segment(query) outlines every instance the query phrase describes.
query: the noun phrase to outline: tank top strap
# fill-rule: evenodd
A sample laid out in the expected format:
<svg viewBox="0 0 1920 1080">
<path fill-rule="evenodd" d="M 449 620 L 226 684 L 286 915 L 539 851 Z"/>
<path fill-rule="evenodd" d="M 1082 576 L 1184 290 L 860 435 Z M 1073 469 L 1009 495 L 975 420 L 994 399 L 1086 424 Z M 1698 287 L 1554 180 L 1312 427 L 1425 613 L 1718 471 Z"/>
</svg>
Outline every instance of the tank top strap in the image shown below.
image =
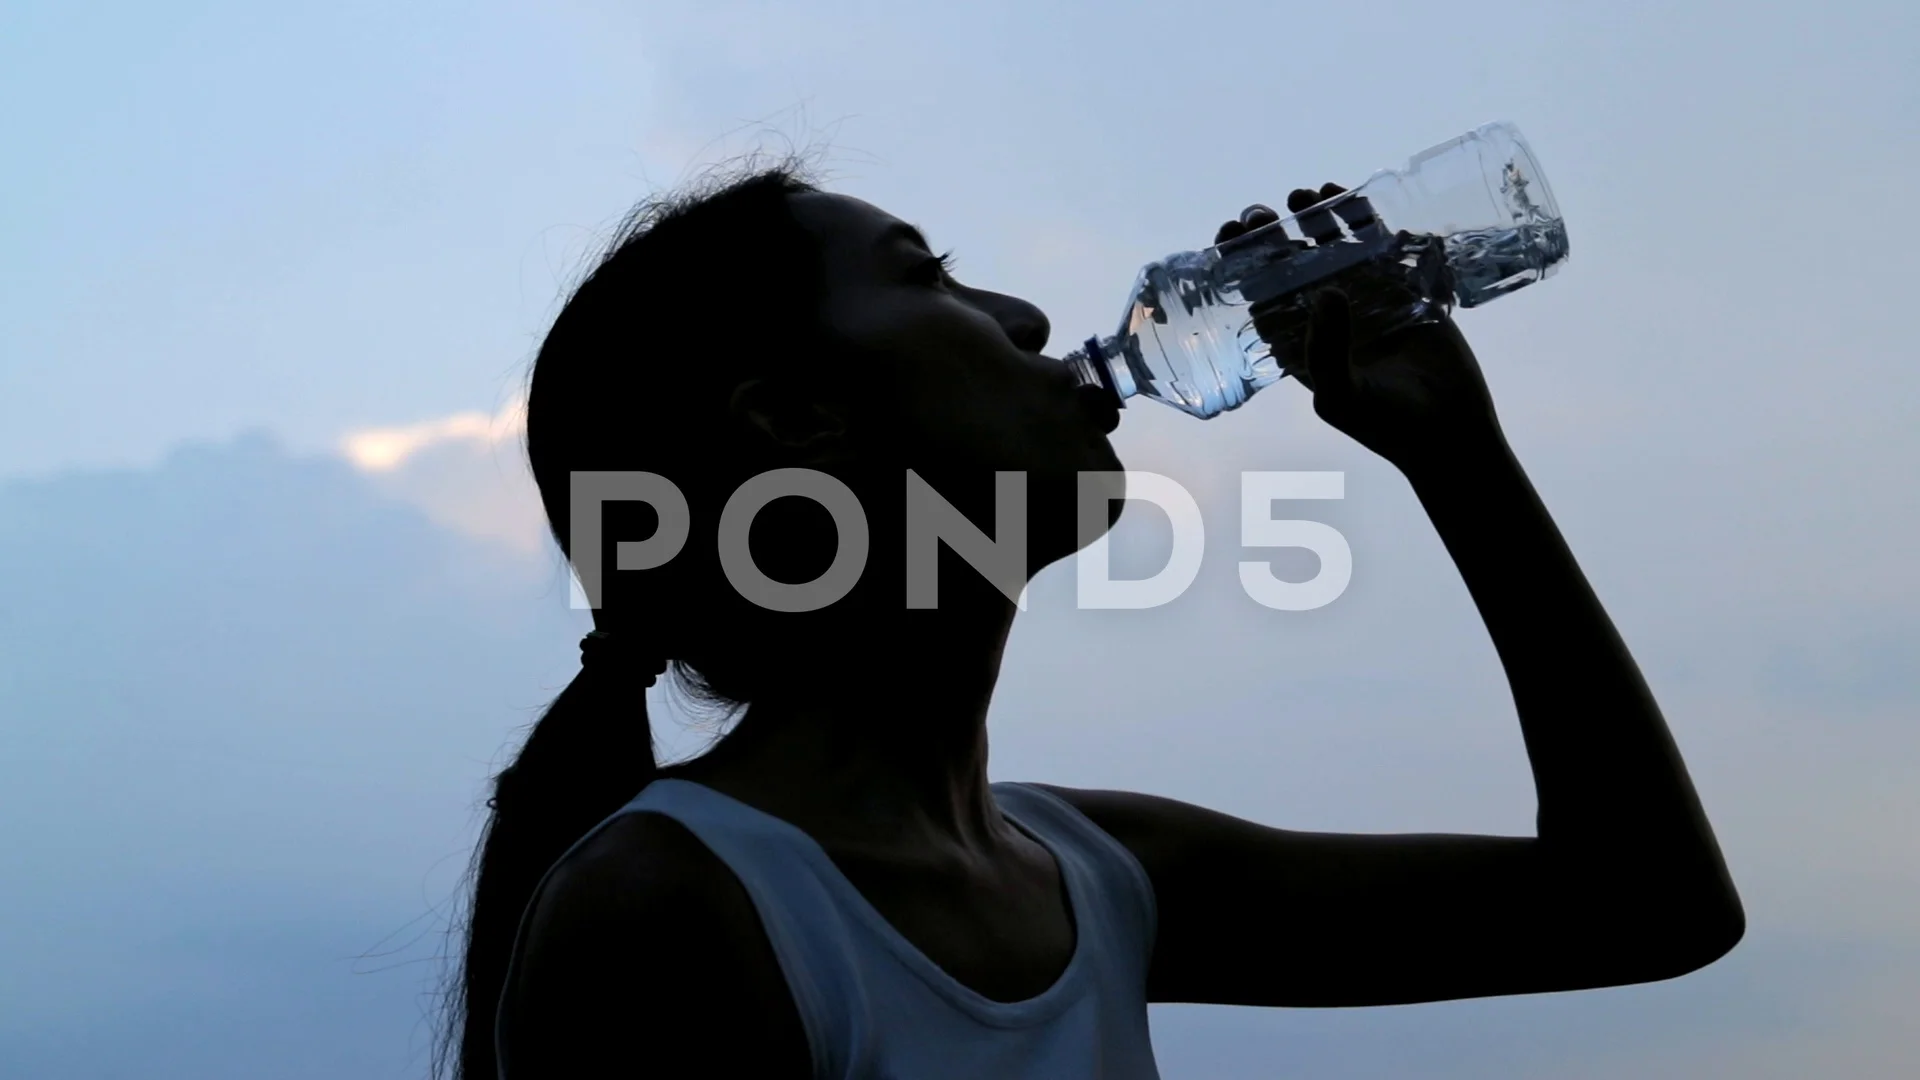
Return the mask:
<svg viewBox="0 0 1920 1080">
<path fill-rule="evenodd" d="M 789 823 L 695 782 L 665 778 L 652 782 L 620 812 L 657 812 L 680 823 L 727 865 L 749 895 L 777 957 L 808 1037 L 816 1076 L 844 1076 L 850 1063 L 838 1059 L 852 1042 L 849 1017 L 864 1014 L 865 985 L 851 961 L 851 944 L 861 928 L 850 918 L 832 876 L 824 875 L 818 860 L 826 858 L 811 837 Z"/>
<path fill-rule="evenodd" d="M 1102 924 L 1109 975 L 1144 988 L 1153 950 L 1157 924 L 1156 901 L 1149 877 L 1132 852 L 1067 801 L 1035 785 L 1003 781 L 991 787 L 997 805 L 1017 824 L 1038 835 L 1060 858 L 1077 865 L 1062 868 L 1094 883 L 1088 898 Z"/>
</svg>

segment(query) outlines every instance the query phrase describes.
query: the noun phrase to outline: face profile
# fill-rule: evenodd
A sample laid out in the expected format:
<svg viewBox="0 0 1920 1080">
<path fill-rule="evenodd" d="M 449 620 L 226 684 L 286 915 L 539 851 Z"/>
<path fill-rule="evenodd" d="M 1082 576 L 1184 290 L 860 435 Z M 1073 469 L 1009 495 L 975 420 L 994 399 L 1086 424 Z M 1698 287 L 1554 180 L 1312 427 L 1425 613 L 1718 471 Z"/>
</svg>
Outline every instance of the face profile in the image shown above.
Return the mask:
<svg viewBox="0 0 1920 1080">
<path fill-rule="evenodd" d="M 1107 438 L 1118 422 L 1118 410 L 1100 395 L 1080 386 L 1060 360 L 1043 355 L 1051 331 L 1047 316 L 1029 302 L 957 281 L 918 229 L 859 199 L 820 192 L 792 196 L 792 213 L 817 242 L 826 288 L 819 307 L 823 331 L 845 351 L 829 359 L 830 379 L 850 384 L 837 447 L 843 453 L 916 470 L 936 486 L 961 485 L 952 497 L 974 508 L 983 481 L 999 471 L 1024 472 L 1030 479 L 1030 546 L 1040 566 L 1075 550 L 1072 478 L 1083 472 L 1108 472 L 1122 468 Z M 824 448 L 829 434 L 798 421 L 783 429 L 780 416 L 770 408 L 753 420 L 797 449 Z M 991 528 L 991 517 L 975 523 Z"/>
</svg>

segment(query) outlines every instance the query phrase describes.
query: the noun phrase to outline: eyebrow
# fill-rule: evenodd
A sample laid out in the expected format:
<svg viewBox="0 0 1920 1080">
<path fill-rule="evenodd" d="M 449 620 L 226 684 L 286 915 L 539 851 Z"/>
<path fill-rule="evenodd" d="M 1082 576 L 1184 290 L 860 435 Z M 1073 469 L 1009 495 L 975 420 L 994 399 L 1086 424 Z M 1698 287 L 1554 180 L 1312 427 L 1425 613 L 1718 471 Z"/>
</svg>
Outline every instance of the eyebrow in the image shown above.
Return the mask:
<svg viewBox="0 0 1920 1080">
<path fill-rule="evenodd" d="M 876 247 L 884 247 L 891 242 L 902 239 L 917 245 L 930 253 L 932 249 L 921 230 L 911 225 L 897 222 L 883 229 L 876 243 Z"/>
</svg>

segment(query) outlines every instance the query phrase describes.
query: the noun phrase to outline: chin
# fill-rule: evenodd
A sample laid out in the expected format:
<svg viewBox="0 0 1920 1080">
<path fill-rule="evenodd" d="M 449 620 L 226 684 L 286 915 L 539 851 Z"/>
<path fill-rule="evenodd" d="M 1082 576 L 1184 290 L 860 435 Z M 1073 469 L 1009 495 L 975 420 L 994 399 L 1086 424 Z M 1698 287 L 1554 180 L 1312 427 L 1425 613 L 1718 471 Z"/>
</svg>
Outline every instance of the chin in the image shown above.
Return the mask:
<svg viewBox="0 0 1920 1080">
<path fill-rule="evenodd" d="M 1029 550 L 1037 568 L 1073 554 L 1112 527 L 1124 508 L 1125 483 L 1118 460 L 1110 452 L 1100 457 L 1089 456 L 1070 471 L 1054 469 L 1029 473 Z M 1081 522 L 1083 493 L 1088 500 L 1098 500 L 1103 509 L 1094 533 L 1084 536 Z"/>
<path fill-rule="evenodd" d="M 1092 457 L 1093 463 L 1084 466 L 1084 471 L 1109 471 L 1118 472 L 1124 470 L 1124 466 L 1106 435 L 1100 435 L 1095 437 Z"/>
</svg>

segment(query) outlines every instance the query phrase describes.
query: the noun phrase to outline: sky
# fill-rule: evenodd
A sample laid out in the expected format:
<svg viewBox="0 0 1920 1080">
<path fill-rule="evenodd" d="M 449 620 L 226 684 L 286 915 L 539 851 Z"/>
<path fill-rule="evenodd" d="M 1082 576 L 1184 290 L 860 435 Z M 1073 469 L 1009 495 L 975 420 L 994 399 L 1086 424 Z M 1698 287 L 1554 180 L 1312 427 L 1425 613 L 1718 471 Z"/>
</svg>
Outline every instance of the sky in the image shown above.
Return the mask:
<svg viewBox="0 0 1920 1080">
<path fill-rule="evenodd" d="M 0 1075 L 25 1078 L 423 1076 L 439 935 L 476 827 L 482 779 L 571 673 L 584 613 L 572 610 L 518 458 L 513 396 L 563 293 L 632 202 L 753 148 L 817 148 L 832 185 L 921 225 L 970 283 L 1027 297 L 1049 312 L 1057 351 L 1113 326 L 1135 270 L 1152 257 L 1205 245 L 1218 222 L 1300 185 L 1353 180 L 1487 119 L 1512 119 L 1528 134 L 1566 215 L 1573 258 L 1551 281 L 1462 316 L 1515 446 L 1660 697 L 1748 905 L 1749 937 L 1721 964 L 1658 986 L 1377 1010 L 1306 1011 L 1155 1007 L 1155 1041 L 1167 1077 L 1907 1077 L 1920 1063 L 1907 1003 L 1920 997 L 1920 588 L 1911 247 L 1897 229 L 1920 159 L 1920 10 L 1891 3 L 1188 5 L 1134 3 L 344 2 L 326 6 L 11 2 L 0 22 L 0 658 Z M 1190 593 L 1152 612 L 1074 611 L 1070 564 L 1043 574 L 1016 631 L 992 718 L 995 778 L 1149 790 L 1291 828 L 1527 833 L 1534 805 L 1510 700 L 1470 600 L 1402 478 L 1314 418 L 1300 388 L 1285 384 L 1207 423 L 1140 402 L 1114 439 L 1128 466 L 1175 475 L 1200 498 L 1208 557 Z M 1353 546 L 1353 584 L 1333 605 L 1300 614 L 1258 608 L 1235 580 L 1239 471 L 1341 470 L 1347 498 L 1312 508 Z M 1116 574 L 1150 570 L 1168 545 L 1164 519 L 1131 511 L 1114 538 Z M 662 731 L 674 753 L 697 751 L 704 729 L 691 717 Z"/>
</svg>

